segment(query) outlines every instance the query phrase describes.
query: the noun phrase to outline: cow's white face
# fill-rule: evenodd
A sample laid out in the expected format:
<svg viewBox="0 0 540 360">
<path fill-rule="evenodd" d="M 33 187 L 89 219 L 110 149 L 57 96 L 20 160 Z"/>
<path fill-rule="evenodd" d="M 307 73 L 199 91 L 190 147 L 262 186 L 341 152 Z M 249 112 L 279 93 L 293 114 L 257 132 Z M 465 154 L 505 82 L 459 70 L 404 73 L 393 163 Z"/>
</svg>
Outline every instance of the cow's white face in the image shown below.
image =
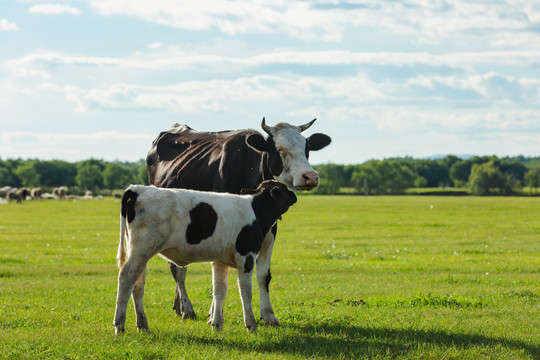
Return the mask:
<svg viewBox="0 0 540 360">
<path fill-rule="evenodd" d="M 280 123 L 272 128 L 272 135 L 276 149 L 281 159 L 283 167 L 282 173 L 274 177 L 275 179 L 286 185 L 290 188 L 297 190 L 311 190 L 319 185 L 319 179 L 318 174 L 309 163 L 308 156 L 309 149 L 306 151 L 306 139 L 300 133 L 299 127 L 284 123 Z"/>
<path fill-rule="evenodd" d="M 309 152 L 321 149 L 328 145 L 332 141 L 327 135 L 321 134 L 314 134 L 308 138 L 304 138 L 300 133 L 307 129 L 315 120 L 305 125 L 300 126 L 296 126 L 285 123 L 279 123 L 274 126 L 267 126 L 263 118 L 262 128 L 269 134 L 268 139 L 264 139 L 257 134 L 250 136 L 247 140 L 247 144 L 258 151 L 267 153 L 270 172 L 274 179 L 286 185 L 289 189 L 294 191 L 303 190 L 311 190 L 315 188 L 319 185 L 319 179 L 318 174 L 308 162 Z"/>
</svg>

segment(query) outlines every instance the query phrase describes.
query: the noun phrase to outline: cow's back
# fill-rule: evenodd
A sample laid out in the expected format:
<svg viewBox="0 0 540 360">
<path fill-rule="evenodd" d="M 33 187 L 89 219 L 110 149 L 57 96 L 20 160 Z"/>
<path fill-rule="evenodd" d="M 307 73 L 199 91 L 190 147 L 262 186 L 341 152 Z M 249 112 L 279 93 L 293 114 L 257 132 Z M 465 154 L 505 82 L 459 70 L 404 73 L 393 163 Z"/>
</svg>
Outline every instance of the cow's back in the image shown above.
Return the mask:
<svg viewBox="0 0 540 360">
<path fill-rule="evenodd" d="M 149 179 L 150 184 L 160 187 L 171 188 L 181 188 L 205 191 L 210 191 L 239 193 L 242 188 L 254 188 L 263 180 L 260 169 L 261 155 L 246 144 L 246 137 L 257 132 L 253 130 L 248 130 L 213 132 L 198 132 L 184 125 L 175 124 L 169 131 L 163 132 L 155 139 L 146 159 Z"/>
</svg>

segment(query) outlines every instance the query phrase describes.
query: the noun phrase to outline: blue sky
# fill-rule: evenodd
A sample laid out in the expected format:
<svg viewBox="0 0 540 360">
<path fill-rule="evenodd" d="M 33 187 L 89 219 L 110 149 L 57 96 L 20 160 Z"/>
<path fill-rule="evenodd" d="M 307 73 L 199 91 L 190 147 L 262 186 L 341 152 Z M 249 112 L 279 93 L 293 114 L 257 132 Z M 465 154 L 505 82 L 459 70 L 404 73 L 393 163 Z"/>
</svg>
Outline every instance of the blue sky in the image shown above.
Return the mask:
<svg viewBox="0 0 540 360">
<path fill-rule="evenodd" d="M 198 130 L 259 129 L 263 115 L 269 124 L 284 121 L 299 125 L 318 117 L 316 124 L 305 133 L 324 132 L 334 140 L 328 148 L 311 155 L 311 163 L 360 163 L 369 159 L 402 156 L 422 157 L 439 154 L 540 155 L 540 2 L 507 0 L 463 1 L 459 0 L 349 1 L 242 0 L 238 1 L 209 0 L 189 1 L 167 0 L 82 0 L 62 1 L 8 0 L 0 2 L 0 157 L 81 160 L 91 158 L 133 161 L 144 158 L 154 137 L 177 121 Z"/>
</svg>

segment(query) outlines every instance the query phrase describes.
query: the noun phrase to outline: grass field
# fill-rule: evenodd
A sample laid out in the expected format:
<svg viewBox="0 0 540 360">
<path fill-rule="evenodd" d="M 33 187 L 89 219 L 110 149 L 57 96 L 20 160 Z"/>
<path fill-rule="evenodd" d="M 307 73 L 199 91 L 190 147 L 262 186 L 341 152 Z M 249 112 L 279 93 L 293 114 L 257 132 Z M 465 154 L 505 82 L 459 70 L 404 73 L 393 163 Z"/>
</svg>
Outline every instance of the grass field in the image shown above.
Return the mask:
<svg viewBox="0 0 540 360">
<path fill-rule="evenodd" d="M 211 272 L 209 264 L 193 264 L 188 271 L 187 287 L 199 319 L 182 321 L 171 311 L 174 283 L 165 261 L 157 257 L 150 262 L 146 285 L 145 302 L 151 333 L 137 333 L 132 305 L 128 309 L 125 335 L 115 337 L 112 323 L 115 303 L 117 271 L 115 261 L 118 237 L 119 203 L 112 199 L 84 201 L 47 201 L 0 205 L 0 358 L 131 359 L 279 359 L 333 358 L 338 359 L 540 359 L 540 198 L 419 197 L 340 197 L 306 196 L 290 209 L 280 224 L 272 261 L 272 280 L 270 292 L 275 312 L 282 325 L 278 328 L 261 325 L 257 334 L 250 334 L 243 327 L 241 304 L 236 285 L 236 271 L 230 272 L 223 333 L 214 333 L 206 323 L 206 315 L 211 302 Z M 254 311 L 258 313 L 258 288 L 254 280 Z"/>
</svg>

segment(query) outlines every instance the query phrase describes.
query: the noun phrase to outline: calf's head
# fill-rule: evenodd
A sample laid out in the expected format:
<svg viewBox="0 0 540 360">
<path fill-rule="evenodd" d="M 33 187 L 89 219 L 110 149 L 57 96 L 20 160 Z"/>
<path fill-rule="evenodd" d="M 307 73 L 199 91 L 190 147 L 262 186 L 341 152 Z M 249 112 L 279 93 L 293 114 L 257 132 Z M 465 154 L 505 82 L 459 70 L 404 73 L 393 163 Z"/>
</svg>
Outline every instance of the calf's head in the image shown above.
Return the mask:
<svg viewBox="0 0 540 360">
<path fill-rule="evenodd" d="M 266 160 L 266 164 L 272 177 L 276 180 L 286 185 L 289 189 L 296 190 L 311 190 L 315 188 L 319 185 L 319 180 L 318 173 L 313 169 L 308 160 L 310 151 L 320 150 L 330 144 L 331 140 L 329 136 L 319 133 L 314 134 L 307 138 L 301 135 L 301 132 L 305 131 L 314 123 L 316 119 L 306 124 L 298 126 L 291 125 L 287 123 L 279 123 L 274 126 L 267 126 L 263 117 L 262 128 L 269 136 L 265 139 L 259 134 L 252 134 L 246 140 L 247 144 L 254 149 L 262 153 Z"/>
<path fill-rule="evenodd" d="M 296 195 L 291 191 L 288 190 L 287 186 L 281 183 L 274 181 L 270 180 L 266 180 L 261 183 L 257 188 L 253 190 L 249 189 L 242 189 L 241 194 L 251 194 L 257 197 L 264 197 L 271 200 L 276 207 L 275 210 L 281 215 L 285 213 L 289 208 L 291 206 L 296 203 L 297 199 Z"/>
</svg>

